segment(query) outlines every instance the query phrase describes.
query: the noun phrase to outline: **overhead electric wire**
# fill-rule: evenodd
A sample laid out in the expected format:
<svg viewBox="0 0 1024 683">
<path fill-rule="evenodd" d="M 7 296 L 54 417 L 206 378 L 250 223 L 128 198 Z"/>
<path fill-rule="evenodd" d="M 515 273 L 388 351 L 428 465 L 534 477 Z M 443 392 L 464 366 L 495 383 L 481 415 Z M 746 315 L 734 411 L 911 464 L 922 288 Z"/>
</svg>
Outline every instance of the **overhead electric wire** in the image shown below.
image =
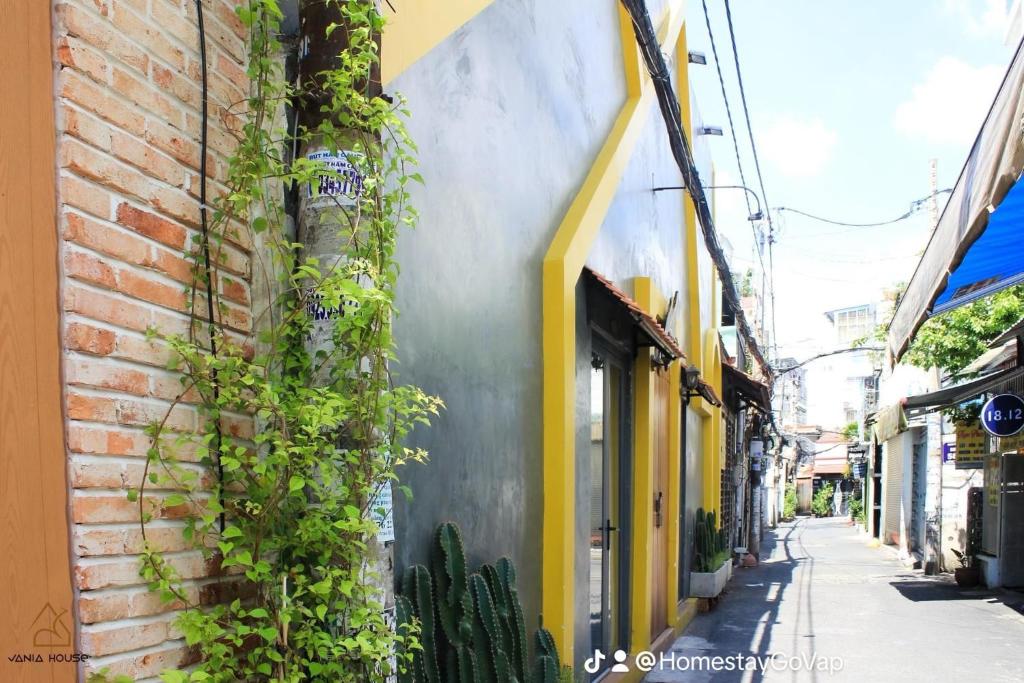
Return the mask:
<svg viewBox="0 0 1024 683">
<path fill-rule="evenodd" d="M 682 128 L 682 116 L 679 102 L 646 5 L 643 0 L 619 0 L 630 16 L 636 39 L 652 82 L 666 128 L 673 157 L 681 173 L 688 192 L 693 200 L 705 243 L 721 279 L 723 299 L 734 309 L 739 334 L 747 341 L 751 353 L 770 381 L 773 370 L 762 353 L 743 312 L 729 265 L 718 239 L 710 209 L 687 137 Z"/>
<path fill-rule="evenodd" d="M 702 0 L 703 11 L 713 57 L 725 107 L 734 149 L 741 185 L 746 189 L 747 184 L 743 169 L 737 136 L 723 75 L 711 24 L 706 0 Z M 749 216 L 754 214 L 749 195 L 744 194 Z"/>
<path fill-rule="evenodd" d="M 775 210 L 798 214 L 824 223 L 852 228 L 864 228 L 879 227 L 893 224 L 907 219 L 919 212 L 926 202 L 938 195 L 952 192 L 952 188 L 944 188 L 919 199 L 912 201 L 909 210 L 897 217 L 882 221 L 861 223 L 844 221 L 823 217 L 797 209 L 783 206 L 775 207 Z M 823 236 L 844 233 L 850 231 L 837 231 L 826 233 L 820 233 L 815 236 Z"/>
<path fill-rule="evenodd" d="M 725 0 L 724 5 L 734 59 L 739 90 L 756 172 L 761 193 L 761 197 L 766 208 L 766 217 L 769 228 L 768 246 L 769 250 L 769 290 L 771 305 L 772 327 L 772 336 L 775 337 L 775 305 L 774 272 L 772 268 L 772 245 L 774 241 L 774 227 L 769 206 L 753 132 L 749 110 L 743 82 L 737 45 L 729 0 Z"/>
</svg>

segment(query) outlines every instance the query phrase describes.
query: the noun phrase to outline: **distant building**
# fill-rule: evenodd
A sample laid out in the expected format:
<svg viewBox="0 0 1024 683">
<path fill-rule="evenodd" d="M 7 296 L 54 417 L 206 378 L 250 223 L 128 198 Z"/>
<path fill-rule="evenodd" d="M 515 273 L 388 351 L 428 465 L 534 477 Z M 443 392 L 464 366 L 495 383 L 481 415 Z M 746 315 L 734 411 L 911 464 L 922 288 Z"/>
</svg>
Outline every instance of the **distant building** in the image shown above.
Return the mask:
<svg viewBox="0 0 1024 683">
<path fill-rule="evenodd" d="M 807 371 L 805 367 L 799 366 L 796 358 L 788 357 L 778 360 L 778 372 L 773 400 L 773 409 L 776 415 L 778 423 L 784 430 L 794 425 L 807 424 Z"/>
<path fill-rule="evenodd" d="M 865 350 L 828 356 L 807 366 L 806 377 L 808 402 L 806 420 L 828 429 L 841 430 L 852 422 L 862 427 L 865 416 L 875 411 L 878 405 L 878 378 L 881 362 L 880 354 Z M 837 351 L 853 347 L 857 341 L 870 337 L 881 319 L 879 312 L 881 307 L 875 304 L 864 304 L 830 311 L 825 314 L 832 326 L 833 337 L 830 349 Z"/>
</svg>

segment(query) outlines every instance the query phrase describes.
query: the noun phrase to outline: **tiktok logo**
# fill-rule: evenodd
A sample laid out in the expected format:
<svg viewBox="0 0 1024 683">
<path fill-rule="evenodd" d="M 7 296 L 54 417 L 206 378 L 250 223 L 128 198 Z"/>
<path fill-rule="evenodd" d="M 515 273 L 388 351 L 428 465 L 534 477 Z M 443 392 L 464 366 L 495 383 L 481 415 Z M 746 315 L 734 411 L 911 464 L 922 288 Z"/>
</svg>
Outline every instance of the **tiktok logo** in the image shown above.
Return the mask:
<svg viewBox="0 0 1024 683">
<path fill-rule="evenodd" d="M 602 669 L 601 663 L 606 657 L 603 652 L 595 649 L 593 657 L 586 660 L 584 664 L 584 668 L 587 673 L 596 673 Z"/>
<path fill-rule="evenodd" d="M 584 666 L 585 672 L 593 674 L 602 670 L 602 663 L 607 657 L 601 650 L 595 650 L 593 656 L 585 661 Z M 626 662 L 628 656 L 625 651 L 619 649 L 614 652 L 613 657 L 615 663 L 611 670 L 612 673 L 629 672 L 630 670 Z"/>
</svg>

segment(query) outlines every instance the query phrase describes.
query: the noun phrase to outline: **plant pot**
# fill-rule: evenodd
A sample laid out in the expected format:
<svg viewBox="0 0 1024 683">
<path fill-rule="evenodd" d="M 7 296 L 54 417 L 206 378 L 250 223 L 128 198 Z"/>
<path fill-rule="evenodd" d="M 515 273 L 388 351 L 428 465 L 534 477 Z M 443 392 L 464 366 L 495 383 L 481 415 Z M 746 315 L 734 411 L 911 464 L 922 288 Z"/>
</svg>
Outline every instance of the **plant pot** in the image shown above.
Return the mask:
<svg viewBox="0 0 1024 683">
<path fill-rule="evenodd" d="M 958 586 L 963 587 L 974 587 L 979 585 L 980 581 L 980 569 L 976 567 L 961 567 L 954 570 L 954 577 Z"/>
<path fill-rule="evenodd" d="M 690 581 L 690 593 L 691 597 L 705 598 L 715 598 L 722 592 L 731 574 L 731 562 L 727 560 L 719 569 L 714 572 L 691 572 Z"/>
</svg>

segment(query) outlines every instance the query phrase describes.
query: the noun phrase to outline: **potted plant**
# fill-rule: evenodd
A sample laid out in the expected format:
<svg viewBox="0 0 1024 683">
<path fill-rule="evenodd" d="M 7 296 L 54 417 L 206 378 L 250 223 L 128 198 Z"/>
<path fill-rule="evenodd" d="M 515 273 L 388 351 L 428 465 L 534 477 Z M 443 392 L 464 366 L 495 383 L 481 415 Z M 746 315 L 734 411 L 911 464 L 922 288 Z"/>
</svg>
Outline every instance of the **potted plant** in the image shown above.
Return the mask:
<svg viewBox="0 0 1024 683">
<path fill-rule="evenodd" d="M 728 547 L 728 538 L 726 529 L 718 529 L 714 511 L 706 513 L 699 507 L 696 514 L 695 530 L 696 532 L 694 562 L 690 580 L 690 593 L 692 597 L 715 598 L 722 592 L 731 574 L 731 553 Z"/>
<path fill-rule="evenodd" d="M 961 566 L 955 569 L 954 576 L 957 585 L 965 588 L 978 586 L 980 582 L 980 572 L 979 567 L 975 566 L 973 554 L 963 552 L 953 549 L 952 551 L 959 561 Z"/>
</svg>

